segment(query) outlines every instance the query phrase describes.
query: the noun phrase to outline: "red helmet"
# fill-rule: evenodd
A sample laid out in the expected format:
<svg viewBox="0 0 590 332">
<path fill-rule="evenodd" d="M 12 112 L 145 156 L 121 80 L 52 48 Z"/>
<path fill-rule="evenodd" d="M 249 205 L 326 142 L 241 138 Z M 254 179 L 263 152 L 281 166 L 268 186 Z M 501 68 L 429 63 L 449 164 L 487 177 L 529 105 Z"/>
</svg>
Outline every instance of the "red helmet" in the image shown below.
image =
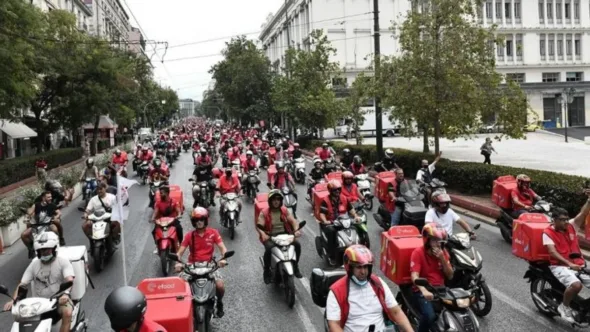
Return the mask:
<svg viewBox="0 0 590 332">
<path fill-rule="evenodd" d="M 340 181 L 335 179 L 333 179 L 329 181 L 327 185 L 328 190 L 331 191 L 335 190 L 343 188 L 342 187 L 342 185 Z"/>
<path fill-rule="evenodd" d="M 344 267 L 349 275 L 353 272 L 351 267 L 358 266 L 369 266 L 369 276 L 372 270 L 373 260 L 373 255 L 371 251 L 367 247 L 363 245 L 357 244 L 349 247 L 345 250 L 343 259 Z"/>
<path fill-rule="evenodd" d="M 424 243 L 425 244 L 427 244 L 431 238 L 438 239 L 436 240 L 442 241 L 446 241 L 448 237 L 447 231 L 443 228 L 435 223 L 426 223 L 423 228 L 422 231 L 422 235 Z"/>
<path fill-rule="evenodd" d="M 191 213 L 191 223 L 196 229 L 196 225 L 197 221 L 199 221 L 203 220 L 206 228 L 208 225 L 208 219 L 209 215 L 207 209 L 206 209 L 202 207 L 196 207 Z"/>
<path fill-rule="evenodd" d="M 349 171 L 346 171 L 342 173 L 343 180 L 344 179 L 353 179 L 354 177 L 353 173 Z"/>
</svg>

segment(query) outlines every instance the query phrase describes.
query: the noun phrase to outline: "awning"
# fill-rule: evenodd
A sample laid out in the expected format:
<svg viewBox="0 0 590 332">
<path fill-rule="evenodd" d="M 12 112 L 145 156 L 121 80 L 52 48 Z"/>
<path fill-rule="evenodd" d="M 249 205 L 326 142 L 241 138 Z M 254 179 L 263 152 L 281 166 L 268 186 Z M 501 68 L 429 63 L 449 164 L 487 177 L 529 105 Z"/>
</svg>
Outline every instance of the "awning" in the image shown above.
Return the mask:
<svg viewBox="0 0 590 332">
<path fill-rule="evenodd" d="M 0 119 L 0 131 L 4 132 L 7 135 L 14 139 L 26 138 L 33 137 L 37 137 L 37 133 L 29 127 L 22 123 L 18 123 L 12 122 L 5 120 Z"/>
</svg>

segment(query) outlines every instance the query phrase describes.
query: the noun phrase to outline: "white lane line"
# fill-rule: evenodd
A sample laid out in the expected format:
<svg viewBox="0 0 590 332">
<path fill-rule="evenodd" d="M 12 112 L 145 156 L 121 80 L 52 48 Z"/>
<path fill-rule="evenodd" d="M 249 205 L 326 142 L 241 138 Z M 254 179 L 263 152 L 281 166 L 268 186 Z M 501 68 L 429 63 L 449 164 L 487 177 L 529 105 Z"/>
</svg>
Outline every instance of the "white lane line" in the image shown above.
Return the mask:
<svg viewBox="0 0 590 332">
<path fill-rule="evenodd" d="M 300 320 L 304 327 L 304 331 L 314 332 L 318 332 L 316 328 L 313 324 L 309 316 L 299 301 L 296 301 L 295 305 L 294 307 L 297 313 L 300 318 Z"/>
<path fill-rule="evenodd" d="M 493 287 L 488 284 L 490 290 L 494 297 L 507 304 L 516 310 L 520 312 L 526 316 L 530 319 L 544 326 L 549 330 L 554 330 L 555 326 L 539 318 L 540 313 L 538 313 L 523 305 L 514 300 L 513 298 L 502 292 L 494 287 Z"/>
</svg>

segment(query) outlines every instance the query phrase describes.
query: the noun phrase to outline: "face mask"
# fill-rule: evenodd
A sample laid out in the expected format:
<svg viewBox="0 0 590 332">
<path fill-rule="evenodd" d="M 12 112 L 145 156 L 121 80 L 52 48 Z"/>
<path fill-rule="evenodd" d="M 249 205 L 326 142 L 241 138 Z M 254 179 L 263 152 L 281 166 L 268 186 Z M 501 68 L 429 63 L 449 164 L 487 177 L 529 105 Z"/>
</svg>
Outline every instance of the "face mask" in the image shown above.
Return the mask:
<svg viewBox="0 0 590 332">
<path fill-rule="evenodd" d="M 352 279 L 353 282 L 359 286 L 363 287 L 363 286 L 367 285 L 368 281 L 368 279 L 363 281 L 358 280 L 356 276 L 353 275 L 351 279 Z"/>
<path fill-rule="evenodd" d="M 423 170 L 424 169 L 427 169 L 428 167 L 428 165 L 422 165 Z"/>
<path fill-rule="evenodd" d="M 41 256 L 40 259 L 42 262 L 48 262 L 52 260 L 53 259 L 53 255 L 48 255 L 46 256 Z"/>
</svg>

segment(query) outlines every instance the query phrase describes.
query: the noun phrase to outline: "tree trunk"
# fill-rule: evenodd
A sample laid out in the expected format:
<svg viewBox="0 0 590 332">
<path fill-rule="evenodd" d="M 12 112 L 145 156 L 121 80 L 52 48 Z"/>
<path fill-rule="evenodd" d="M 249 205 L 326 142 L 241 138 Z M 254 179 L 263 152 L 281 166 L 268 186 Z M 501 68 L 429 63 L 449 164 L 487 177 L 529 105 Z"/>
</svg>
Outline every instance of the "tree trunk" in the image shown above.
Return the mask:
<svg viewBox="0 0 590 332">
<path fill-rule="evenodd" d="M 100 115 L 97 115 L 95 119 L 94 127 L 93 130 L 93 134 L 91 150 L 91 155 L 94 156 L 98 153 L 98 148 L 97 144 L 98 138 L 98 130 L 100 119 Z"/>
<path fill-rule="evenodd" d="M 45 131 L 43 127 L 43 123 L 41 119 L 41 110 L 38 109 L 35 105 L 31 105 L 31 110 L 34 114 L 35 118 L 35 125 L 37 133 L 36 142 L 37 140 L 37 153 L 42 153 L 45 141 L 45 137 L 46 135 Z"/>
<path fill-rule="evenodd" d="M 435 151 L 435 155 L 439 155 L 438 154 L 440 150 L 440 144 L 441 128 L 439 119 L 438 110 L 435 116 L 434 131 Z"/>
<path fill-rule="evenodd" d="M 429 130 L 429 126 L 425 124 L 424 126 L 423 124 L 423 152 L 425 153 L 429 153 L 429 136 L 428 134 Z"/>
</svg>

